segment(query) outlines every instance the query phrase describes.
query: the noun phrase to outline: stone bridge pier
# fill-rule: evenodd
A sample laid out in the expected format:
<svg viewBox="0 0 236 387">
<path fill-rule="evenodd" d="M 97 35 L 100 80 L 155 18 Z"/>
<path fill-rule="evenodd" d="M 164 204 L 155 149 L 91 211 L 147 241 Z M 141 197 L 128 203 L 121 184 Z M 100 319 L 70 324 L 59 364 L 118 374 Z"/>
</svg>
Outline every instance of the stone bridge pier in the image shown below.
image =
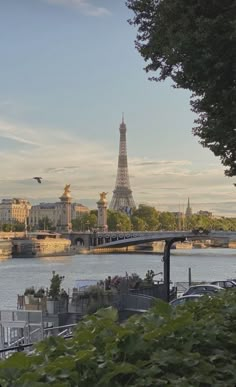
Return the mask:
<svg viewBox="0 0 236 387">
<path fill-rule="evenodd" d="M 78 232 L 62 233 L 62 235 L 63 237 L 68 239 L 71 241 L 71 245 L 74 246 L 83 247 L 87 249 L 94 245 L 94 236 L 93 232 L 89 232 L 89 231 L 87 232 Z"/>
</svg>

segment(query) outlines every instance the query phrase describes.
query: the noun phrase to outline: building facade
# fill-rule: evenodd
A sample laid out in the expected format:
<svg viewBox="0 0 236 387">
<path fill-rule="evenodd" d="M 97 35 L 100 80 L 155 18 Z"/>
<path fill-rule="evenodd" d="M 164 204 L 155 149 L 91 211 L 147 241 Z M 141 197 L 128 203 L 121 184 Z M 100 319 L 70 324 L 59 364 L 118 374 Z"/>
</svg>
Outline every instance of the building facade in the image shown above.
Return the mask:
<svg viewBox="0 0 236 387">
<path fill-rule="evenodd" d="M 29 215 L 29 225 L 31 229 L 36 230 L 43 227 L 41 226 L 45 220 L 45 227 L 42 228 L 47 230 L 47 219 L 50 223 L 51 227 L 58 230 L 61 226 L 62 222 L 62 213 L 63 209 L 60 201 L 55 203 L 41 203 L 37 205 L 32 206 Z M 71 213 L 71 221 L 77 217 L 90 212 L 88 208 L 79 203 L 71 203 L 70 209 Z"/>
<path fill-rule="evenodd" d="M 0 221 L 1 225 L 5 224 L 26 223 L 29 216 L 30 208 L 31 210 L 31 205 L 28 200 L 19 198 L 14 198 L 10 199 L 2 199 L 2 201 L 0 204 Z"/>
<path fill-rule="evenodd" d="M 44 222 L 47 218 L 50 223 L 51 223 L 52 227 L 56 228 L 57 225 L 60 218 L 60 209 L 58 205 L 60 203 L 40 203 L 40 204 L 32 206 L 29 215 L 29 224 L 30 228 L 35 229 L 39 229 L 40 225 L 40 222 Z M 46 229 L 46 226 L 42 228 Z"/>
<path fill-rule="evenodd" d="M 71 218 L 72 220 L 77 218 L 78 217 L 82 216 L 86 214 L 89 214 L 90 212 L 89 208 L 80 203 L 72 203 L 71 206 Z"/>
</svg>

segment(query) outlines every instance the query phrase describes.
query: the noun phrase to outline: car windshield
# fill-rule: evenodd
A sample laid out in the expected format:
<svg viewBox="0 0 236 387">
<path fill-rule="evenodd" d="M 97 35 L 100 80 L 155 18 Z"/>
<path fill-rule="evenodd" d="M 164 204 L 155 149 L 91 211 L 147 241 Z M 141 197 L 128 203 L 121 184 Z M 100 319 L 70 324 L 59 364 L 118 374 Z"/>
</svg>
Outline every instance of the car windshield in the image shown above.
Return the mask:
<svg viewBox="0 0 236 387">
<path fill-rule="evenodd" d="M 214 287 L 215 286 L 196 286 L 198 287 L 193 287 L 188 289 L 188 290 L 184 295 L 198 294 L 207 293 L 213 293 L 218 292 L 219 289 Z"/>
</svg>

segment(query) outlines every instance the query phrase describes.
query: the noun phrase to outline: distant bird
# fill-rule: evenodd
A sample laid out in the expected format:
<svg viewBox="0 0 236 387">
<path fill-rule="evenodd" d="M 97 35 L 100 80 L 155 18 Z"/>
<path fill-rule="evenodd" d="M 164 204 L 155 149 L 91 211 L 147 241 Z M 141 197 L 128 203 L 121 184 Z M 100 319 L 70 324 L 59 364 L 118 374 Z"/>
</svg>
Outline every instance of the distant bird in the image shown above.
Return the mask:
<svg viewBox="0 0 236 387">
<path fill-rule="evenodd" d="M 37 180 L 37 182 L 41 184 L 42 177 L 33 177 L 33 179 Z"/>
</svg>

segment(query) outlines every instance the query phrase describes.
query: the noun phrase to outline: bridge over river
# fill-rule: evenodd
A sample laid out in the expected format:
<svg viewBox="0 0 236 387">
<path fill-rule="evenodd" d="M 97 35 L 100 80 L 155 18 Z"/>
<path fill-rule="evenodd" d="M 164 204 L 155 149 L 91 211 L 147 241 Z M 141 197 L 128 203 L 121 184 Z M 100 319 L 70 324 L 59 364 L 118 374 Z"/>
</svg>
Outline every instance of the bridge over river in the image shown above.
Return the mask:
<svg viewBox="0 0 236 387">
<path fill-rule="evenodd" d="M 63 235 L 71 240 L 73 245 L 80 244 L 85 247 L 87 247 L 90 251 L 99 249 L 116 248 L 129 246 L 158 241 L 165 241 L 165 246 L 163 256 L 164 288 L 165 286 L 165 298 L 168 302 L 170 298 L 170 251 L 172 244 L 179 241 L 192 240 L 213 240 L 220 239 L 226 241 L 236 241 L 236 232 L 226 231 L 205 230 L 199 229 L 200 230 L 184 231 L 165 231 L 143 232 L 100 232 L 96 231 L 83 233 L 79 232 L 73 232 Z"/>
<path fill-rule="evenodd" d="M 138 231 L 126 232 L 100 232 L 96 231 L 92 232 L 73 232 L 63 235 L 71 240 L 73 246 L 78 244 L 92 250 L 99 247 L 99 249 L 124 247 L 141 244 L 158 241 L 169 241 L 173 240 L 173 243 L 177 241 L 183 241 L 187 240 L 191 241 L 196 240 L 215 240 L 219 239 L 227 241 L 236 240 L 236 232 L 226 231 L 203 230 L 199 229 L 200 230 L 186 231 L 165 231 L 143 232 Z"/>
</svg>

